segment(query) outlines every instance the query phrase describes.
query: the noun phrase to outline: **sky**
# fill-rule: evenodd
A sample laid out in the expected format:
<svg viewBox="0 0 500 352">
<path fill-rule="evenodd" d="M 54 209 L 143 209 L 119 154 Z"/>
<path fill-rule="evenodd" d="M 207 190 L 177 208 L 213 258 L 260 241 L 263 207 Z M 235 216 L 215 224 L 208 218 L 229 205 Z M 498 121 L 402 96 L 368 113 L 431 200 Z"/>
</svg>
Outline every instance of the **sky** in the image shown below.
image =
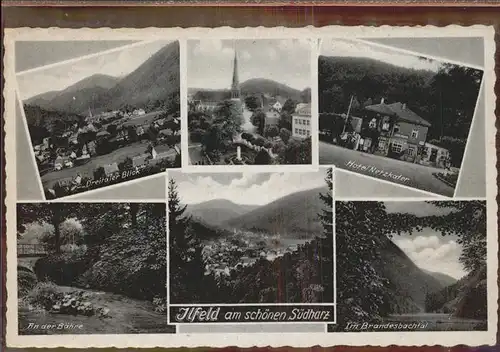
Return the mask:
<svg viewBox="0 0 500 352">
<path fill-rule="evenodd" d="M 76 61 L 64 63 L 17 75 L 17 80 L 21 99 L 24 100 L 45 92 L 62 90 L 85 78 L 97 74 L 104 74 L 116 77 L 123 77 L 137 68 L 156 52 L 172 41 L 154 41 L 131 47 L 109 53 L 101 54 L 86 58 Z M 68 50 L 72 47 L 68 45 Z"/>
<path fill-rule="evenodd" d="M 429 228 L 425 228 L 420 232 L 414 232 L 411 236 L 410 234 L 394 235 L 392 239 L 395 244 L 419 267 L 426 270 L 434 272 L 441 272 L 457 279 L 461 278 L 467 274 L 459 261 L 459 257 L 462 249 L 461 245 L 457 243 L 457 237 L 453 235 L 442 236 L 440 232 L 435 231 Z M 415 202 L 385 202 L 386 208 L 389 213 L 394 212 L 409 213 L 417 216 L 444 215 L 451 211 L 446 208 L 438 208 L 431 204 L 420 201 Z"/>
<path fill-rule="evenodd" d="M 348 57 L 363 57 L 385 62 L 394 65 L 409 68 L 430 70 L 436 72 L 441 65 L 441 62 L 429 59 L 425 60 L 419 58 L 420 55 L 414 54 L 410 54 L 396 50 L 382 47 L 361 42 L 342 39 L 324 39 L 321 44 L 320 53 L 325 56 Z"/>
<path fill-rule="evenodd" d="M 195 173 L 182 173 L 179 171 L 169 171 L 169 176 L 175 180 L 178 189 L 178 193 L 182 203 L 187 204 L 194 204 L 216 199 L 226 199 L 238 204 L 264 205 L 290 194 L 310 189 L 321 187 L 326 187 L 325 179 L 326 175 L 326 169 L 320 169 L 319 171 L 309 172 L 265 173 L 205 173 L 201 174 Z"/>
<path fill-rule="evenodd" d="M 298 90 L 311 87 L 311 57 L 312 41 L 300 39 L 278 39 L 234 40 L 205 39 L 201 40 L 189 40 L 187 47 L 187 79 L 189 88 L 220 89 L 229 89 L 232 81 L 234 52 L 237 51 L 240 83 L 252 78 L 262 78 L 271 79 L 289 86 Z"/>
</svg>

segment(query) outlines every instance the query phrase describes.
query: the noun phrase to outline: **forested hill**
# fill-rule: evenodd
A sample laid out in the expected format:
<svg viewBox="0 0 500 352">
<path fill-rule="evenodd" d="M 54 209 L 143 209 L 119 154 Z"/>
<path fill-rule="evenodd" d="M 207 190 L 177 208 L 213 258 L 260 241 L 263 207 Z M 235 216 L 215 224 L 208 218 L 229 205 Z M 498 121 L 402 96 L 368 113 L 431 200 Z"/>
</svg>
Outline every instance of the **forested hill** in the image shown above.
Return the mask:
<svg viewBox="0 0 500 352">
<path fill-rule="evenodd" d="M 320 56 L 318 65 L 319 83 L 319 112 L 327 112 L 346 113 L 352 95 L 355 97 L 351 111 L 361 111 L 364 106 L 379 103 L 383 97 L 386 103 L 405 102 L 409 108 L 431 123 L 428 139 L 437 139 L 443 136 L 447 136 L 455 138 L 467 138 L 477 99 L 482 75 L 482 71 L 457 65 L 443 64 L 438 72 L 411 69 L 393 65 L 373 59 L 350 57 L 332 57 Z"/>
<path fill-rule="evenodd" d="M 73 114 L 88 114 L 89 108 L 94 113 L 109 110 L 122 109 L 129 106 L 133 109 L 142 108 L 149 110 L 160 105 L 165 105 L 179 94 L 179 45 L 176 41 L 165 46 L 154 54 L 136 69 L 122 78 L 118 78 L 105 75 L 92 75 L 58 92 L 50 92 L 36 96 L 23 102 L 28 105 L 38 106 L 46 110 L 58 111 Z"/>
<path fill-rule="evenodd" d="M 455 283 L 446 287 L 439 291 L 427 295 L 425 303 L 426 303 L 426 311 L 433 312 L 448 313 L 458 317 L 477 319 L 484 319 L 487 317 L 486 304 L 487 297 L 486 276 L 486 266 L 483 266 L 478 269 L 473 271 L 463 278 Z"/>
<path fill-rule="evenodd" d="M 289 195 L 235 218 L 233 218 L 223 224 L 227 228 L 236 228 L 259 231 L 265 231 L 271 234 L 275 234 L 279 233 L 283 236 L 306 236 L 308 237 L 320 234 L 324 232 L 317 214 L 322 212 L 324 205 L 319 196 L 320 193 L 326 194 L 327 190 L 326 187 L 320 187 L 295 193 Z"/>
<path fill-rule="evenodd" d="M 382 237 L 379 245 L 380 257 L 374 261 L 374 266 L 377 272 L 383 277 L 387 278 L 389 282 L 387 288 L 393 292 L 394 298 L 391 303 L 391 312 L 400 314 L 425 311 L 425 303 L 426 295 L 439 291 L 445 287 L 441 282 L 431 275 L 417 266 L 395 243 L 386 237 Z"/>
</svg>

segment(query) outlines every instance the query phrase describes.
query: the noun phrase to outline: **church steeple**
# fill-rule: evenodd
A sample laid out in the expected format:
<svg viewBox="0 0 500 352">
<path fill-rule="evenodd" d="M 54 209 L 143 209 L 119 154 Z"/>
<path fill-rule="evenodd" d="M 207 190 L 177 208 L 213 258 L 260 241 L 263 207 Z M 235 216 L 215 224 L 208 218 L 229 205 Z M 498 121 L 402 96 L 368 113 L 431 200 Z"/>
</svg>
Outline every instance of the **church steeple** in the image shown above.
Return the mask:
<svg viewBox="0 0 500 352">
<path fill-rule="evenodd" d="M 239 84 L 238 67 L 237 54 L 235 49 L 235 52 L 233 66 L 233 73 L 231 89 L 231 98 L 234 99 L 240 99 L 240 89 Z"/>
</svg>

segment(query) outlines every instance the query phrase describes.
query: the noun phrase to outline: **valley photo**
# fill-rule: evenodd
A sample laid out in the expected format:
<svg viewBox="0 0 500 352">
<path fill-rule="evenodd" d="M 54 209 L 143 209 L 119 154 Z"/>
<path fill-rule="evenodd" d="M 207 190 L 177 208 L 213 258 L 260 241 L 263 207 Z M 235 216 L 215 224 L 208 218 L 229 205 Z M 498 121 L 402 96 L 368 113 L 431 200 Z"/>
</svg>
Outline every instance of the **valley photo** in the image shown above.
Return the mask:
<svg viewBox="0 0 500 352">
<path fill-rule="evenodd" d="M 338 325 L 329 325 L 329 331 L 466 331 L 487 330 L 486 201 L 446 201 L 378 202 L 370 201 L 336 202 L 336 236 Z"/>
<path fill-rule="evenodd" d="M 18 331 L 20 335 L 174 333 L 176 327 L 167 325 L 167 280 L 166 203 L 19 203 L 17 207 L 17 247 Z"/>
<path fill-rule="evenodd" d="M 326 167 L 314 172 L 264 173 L 215 173 L 189 174 L 176 171 L 169 172 L 169 196 L 168 201 L 170 302 L 177 305 L 200 303 L 251 304 L 270 303 L 334 303 L 333 217 L 332 196 L 332 170 Z"/>
<path fill-rule="evenodd" d="M 54 199 L 151 175 L 181 166 L 180 143 L 179 62 L 179 45 L 177 41 L 152 41 L 68 62 L 18 73 L 17 80 L 33 150 L 46 199 Z M 69 51 L 72 42 L 67 42 Z"/>
<path fill-rule="evenodd" d="M 289 164 L 311 164 L 311 58 L 312 43 L 307 40 L 292 39 L 218 40 L 205 39 L 188 41 L 187 49 L 189 160 L 189 165 L 266 165 Z"/>
<path fill-rule="evenodd" d="M 458 180 L 483 76 L 482 70 L 375 45 L 361 41 L 333 39 L 322 41 L 318 67 L 319 113 L 319 164 L 333 165 L 346 170 L 449 197 L 453 196 Z"/>
</svg>

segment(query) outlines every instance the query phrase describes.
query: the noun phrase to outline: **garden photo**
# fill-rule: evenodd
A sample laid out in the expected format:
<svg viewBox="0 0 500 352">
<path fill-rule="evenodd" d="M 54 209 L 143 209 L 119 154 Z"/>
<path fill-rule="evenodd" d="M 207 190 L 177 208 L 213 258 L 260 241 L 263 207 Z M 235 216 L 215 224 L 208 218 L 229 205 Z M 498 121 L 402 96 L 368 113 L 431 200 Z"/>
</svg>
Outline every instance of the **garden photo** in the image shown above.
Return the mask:
<svg viewBox="0 0 500 352">
<path fill-rule="evenodd" d="M 20 335 L 174 333 L 176 328 L 167 324 L 167 282 L 166 203 L 19 203 L 17 207 L 17 265 L 18 331 Z"/>
</svg>

